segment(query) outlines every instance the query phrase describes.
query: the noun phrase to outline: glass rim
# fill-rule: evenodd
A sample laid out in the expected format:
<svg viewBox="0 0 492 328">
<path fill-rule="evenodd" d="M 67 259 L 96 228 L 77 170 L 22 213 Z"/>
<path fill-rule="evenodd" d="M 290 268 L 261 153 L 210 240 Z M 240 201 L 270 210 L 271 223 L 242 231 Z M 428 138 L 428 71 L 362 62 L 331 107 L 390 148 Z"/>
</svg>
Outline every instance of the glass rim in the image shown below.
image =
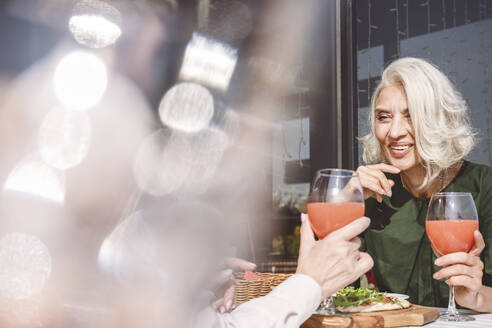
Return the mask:
<svg viewBox="0 0 492 328">
<path fill-rule="evenodd" d="M 471 193 L 469 192 L 439 192 L 431 195 L 431 199 L 432 197 L 445 196 L 471 196 Z"/>
<path fill-rule="evenodd" d="M 325 168 L 316 171 L 316 174 L 318 174 L 322 176 L 328 176 L 347 177 L 357 177 L 359 173 L 354 170 L 345 169 L 333 168 Z"/>
</svg>

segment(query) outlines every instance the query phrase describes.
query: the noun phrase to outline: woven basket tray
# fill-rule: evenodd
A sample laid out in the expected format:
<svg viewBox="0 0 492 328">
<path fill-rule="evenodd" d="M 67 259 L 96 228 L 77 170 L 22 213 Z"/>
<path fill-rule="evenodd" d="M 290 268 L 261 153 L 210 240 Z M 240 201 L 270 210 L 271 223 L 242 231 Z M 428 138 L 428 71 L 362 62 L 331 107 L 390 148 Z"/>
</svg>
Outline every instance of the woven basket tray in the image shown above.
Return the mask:
<svg viewBox="0 0 492 328">
<path fill-rule="evenodd" d="M 235 286 L 234 306 L 238 306 L 242 303 L 258 297 L 264 296 L 270 292 L 271 292 L 272 288 L 277 286 L 281 283 L 293 274 L 285 274 L 263 273 L 255 272 L 256 275 L 260 276 L 260 279 L 246 280 L 242 279 L 243 273 L 239 272 L 234 274 L 236 287 Z"/>
</svg>

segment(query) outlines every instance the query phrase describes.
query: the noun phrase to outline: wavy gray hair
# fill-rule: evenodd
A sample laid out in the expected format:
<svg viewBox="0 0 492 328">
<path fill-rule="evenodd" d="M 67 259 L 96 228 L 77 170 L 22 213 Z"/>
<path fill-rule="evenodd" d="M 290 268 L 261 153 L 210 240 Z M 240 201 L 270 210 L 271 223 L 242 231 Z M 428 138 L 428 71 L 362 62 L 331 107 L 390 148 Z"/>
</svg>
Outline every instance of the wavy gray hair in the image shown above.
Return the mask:
<svg viewBox="0 0 492 328">
<path fill-rule="evenodd" d="M 368 163 L 381 162 L 387 162 L 382 148 L 375 135 L 374 125 L 375 121 L 375 109 L 380 93 L 385 87 L 399 83 L 404 89 L 407 97 L 408 109 L 413 124 L 416 149 L 426 170 L 426 175 L 419 189 L 423 190 L 438 177 L 440 173 L 462 160 L 472 149 L 475 143 L 475 132 L 471 126 L 466 102 L 447 77 L 433 65 L 422 59 L 407 57 L 392 62 L 384 71 L 381 79 L 371 99 L 369 119 L 370 132 L 360 139 L 363 146 L 363 160 Z"/>
</svg>

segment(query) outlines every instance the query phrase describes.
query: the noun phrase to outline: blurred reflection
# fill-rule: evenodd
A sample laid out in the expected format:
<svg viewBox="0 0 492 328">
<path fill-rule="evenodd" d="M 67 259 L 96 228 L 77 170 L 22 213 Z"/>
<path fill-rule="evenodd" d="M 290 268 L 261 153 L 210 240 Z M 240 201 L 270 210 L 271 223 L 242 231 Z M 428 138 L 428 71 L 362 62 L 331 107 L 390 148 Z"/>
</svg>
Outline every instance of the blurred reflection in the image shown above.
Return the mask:
<svg viewBox="0 0 492 328">
<path fill-rule="evenodd" d="M 121 14 L 116 8 L 103 1 L 93 0 L 82 0 L 75 5 L 69 23 L 69 28 L 76 41 L 83 45 L 93 48 L 101 48 L 113 44 L 121 36 Z"/>
<path fill-rule="evenodd" d="M 225 241 L 221 234 L 225 232 L 225 226 L 216 225 L 223 224 L 224 217 L 212 204 L 196 201 L 181 201 L 149 206 L 144 210 L 133 212 L 115 227 L 113 231 L 106 237 L 99 250 L 98 261 L 99 266 L 107 272 L 127 281 L 138 281 L 148 284 L 157 283 L 160 288 L 162 283 L 169 284 L 170 291 L 175 291 L 176 286 L 187 282 L 180 279 L 179 274 L 183 274 L 183 278 L 193 276 L 194 280 L 187 281 L 191 284 L 201 283 L 213 269 L 209 264 L 218 264 L 222 258 L 223 252 L 218 250 L 215 246 L 223 245 Z M 206 285 L 194 285 L 200 289 Z M 183 238 L 183 236 L 193 236 L 193 238 Z M 204 244 L 211 247 L 202 247 Z M 175 252 L 178 246 L 179 252 Z"/>
<path fill-rule="evenodd" d="M 38 141 L 41 155 L 44 162 L 53 167 L 59 169 L 64 170 L 79 164 L 88 153 L 91 140 L 91 124 L 88 115 L 84 112 L 65 111 L 59 108 L 55 108 L 49 112 L 40 127 Z"/>
<path fill-rule="evenodd" d="M 102 245 L 99 253 L 98 264 L 113 277 L 118 277 L 119 284 L 113 285 L 118 296 L 110 299 L 113 315 L 105 315 L 106 327 L 109 322 L 115 327 L 130 327 L 139 326 L 143 321 L 148 322 L 148 327 L 166 327 L 189 326 L 193 315 L 192 311 L 207 305 L 208 301 L 200 296 L 209 285 L 214 273 L 224 256 L 224 219 L 220 212 L 210 204 L 193 201 L 166 203 L 147 205 L 145 209 L 131 214 L 110 233 Z"/>
<path fill-rule="evenodd" d="M 253 18 L 250 8 L 244 2 L 236 0 L 214 0 L 212 6 L 208 7 L 202 5 L 199 10 L 202 15 L 199 16 L 199 30 L 203 33 L 208 35 L 215 39 L 232 44 L 236 44 L 246 38 L 253 31 Z"/>
<path fill-rule="evenodd" d="M 216 41 L 207 38 L 195 32 L 187 46 L 181 68 L 179 77 L 183 80 L 189 80 L 198 82 L 208 86 L 222 90 L 227 90 L 237 61 L 237 51 Z"/>
<path fill-rule="evenodd" d="M 191 163 L 191 170 L 184 183 L 182 190 L 178 193 L 179 198 L 200 195 L 206 191 L 214 181 L 218 174 L 217 170 L 223 156 L 224 151 L 230 146 L 230 141 L 227 135 L 222 131 L 216 128 L 209 128 L 189 137 L 193 155 Z"/>
<path fill-rule="evenodd" d="M 37 237 L 19 233 L 11 233 L 4 236 L 0 239 L 0 296 L 9 299 L 24 299 L 29 298 L 41 292 L 51 273 L 51 257 L 48 249 Z"/>
<path fill-rule="evenodd" d="M 222 127 L 224 131 L 229 138 L 229 141 L 230 145 L 231 145 L 236 142 L 240 135 L 241 129 L 241 120 L 239 114 L 235 111 L 231 109 L 228 109 L 225 114 L 222 123 Z"/>
<path fill-rule="evenodd" d="M 272 60 L 261 57 L 253 57 L 249 59 L 248 65 L 252 74 L 258 79 L 265 83 L 274 85 L 279 88 L 285 89 L 288 91 L 293 92 L 300 91 L 294 85 L 298 81 L 302 68 L 299 64 L 294 62 L 292 63 L 285 64 L 277 60 Z"/>
<path fill-rule="evenodd" d="M 107 86 L 107 76 L 105 64 L 95 55 L 85 51 L 75 51 L 63 57 L 56 68 L 54 75 L 54 81 L 55 94 L 61 103 L 71 109 L 78 110 L 87 109 L 94 106 L 99 102 L 105 91 Z"/>
<path fill-rule="evenodd" d="M 95 296 L 86 294 L 104 281 L 96 263 L 98 249 L 103 239 L 112 228 L 119 217 L 132 209 L 133 196 L 137 190 L 132 173 L 132 165 L 137 149 L 141 142 L 157 125 L 146 99 L 135 83 L 117 72 L 112 72 L 107 81 L 107 87 L 90 111 L 72 111 L 58 103 L 54 90 L 52 77 L 61 57 L 72 54 L 73 48 L 66 44 L 61 45 L 13 79 L 0 110 L 0 147 L 2 154 L 0 165 L 0 180 L 3 186 L 0 196 L 0 238 L 10 233 L 19 233 L 37 236 L 49 247 L 53 265 L 53 272 L 44 289 L 27 299 L 11 301 L 0 295 L 0 327 L 18 325 L 52 327 L 60 325 L 59 321 L 68 320 L 68 326 L 93 327 L 108 327 L 103 324 L 89 324 L 98 319 L 96 311 L 87 315 L 96 317 L 81 325 L 75 318 L 81 313 L 63 308 L 61 304 L 77 304 L 80 299 L 97 308 L 99 304 L 106 304 L 105 294 L 98 288 Z M 88 79 L 85 86 L 90 88 L 98 85 L 98 81 Z M 76 84 L 80 75 L 67 82 Z M 93 72 L 83 72 L 89 79 Z M 88 108 L 86 103 L 76 109 Z M 52 318 L 56 318 L 57 325 L 53 324 Z M 46 206 L 35 206 L 41 202 Z M 76 306 L 69 309 L 81 309 Z M 112 49 L 105 49 L 105 54 Z"/>
<path fill-rule="evenodd" d="M 141 145 L 134 162 L 134 171 L 135 179 L 139 187 L 144 191 L 155 196 L 160 196 L 173 193 L 184 183 L 193 168 L 192 156 L 192 149 L 187 136 L 179 133 L 172 133 L 168 130 L 160 129 L 147 138 Z"/>
<path fill-rule="evenodd" d="M 58 321 L 58 305 L 55 300 L 66 294 L 68 286 L 79 283 L 82 272 L 79 265 L 87 266 L 87 262 L 83 260 L 83 255 L 87 248 L 77 250 L 74 246 L 77 239 L 73 225 L 76 221 L 63 207 L 56 203 L 17 192 L 10 192 L 3 190 L 0 195 L 0 327 L 54 327 L 53 320 Z"/>
<path fill-rule="evenodd" d="M 220 268 L 231 238 L 251 261 L 256 251 L 269 248 L 271 181 L 271 119 L 281 111 L 285 91 L 290 92 L 298 76 L 302 39 L 310 39 L 303 26 L 310 18 L 304 3 L 293 1 L 259 2 L 218 0 L 182 2 L 174 13 L 175 1 L 108 1 L 80 1 L 71 12 L 74 1 L 36 1 L 42 13 L 61 21 L 61 34 L 66 35 L 68 18 L 72 15 L 69 26 L 77 41 L 90 48 L 104 47 L 115 38 L 116 26 L 124 30 L 114 47 L 87 51 L 74 50 L 75 41 L 58 47 L 13 79 L 0 112 L 0 180 L 4 185 L 0 198 L 0 237 L 16 232 L 37 237 L 49 246 L 54 270 L 38 300 L 33 293 L 29 303 L 4 306 L 5 300 L 0 297 L 0 316 L 21 317 L 24 310 L 32 309 L 29 325 L 85 327 L 187 327 L 193 312 L 208 305 L 207 292 L 209 281 Z M 112 5 L 121 13 L 124 26 L 105 11 L 95 12 L 98 3 Z M 56 325 L 42 316 L 46 305 L 53 307 L 53 317 L 60 318 Z M 30 15 L 38 16 L 38 7 L 32 5 Z M 32 205 L 43 201 L 54 209 Z M 208 15 L 201 15 L 202 4 L 207 8 Z M 42 160 L 26 156 L 39 153 Z M 235 231 L 228 228 L 230 223 L 237 223 Z M 11 312 L 4 315 L 1 310 L 8 307 Z M 35 313 L 39 301 L 41 316 Z"/>
<path fill-rule="evenodd" d="M 43 323 L 45 323 L 42 312 L 43 304 L 39 299 L 24 299 L 20 300 L 4 299 L 0 299 L 0 323 L 5 327 L 43 327 Z"/>
<path fill-rule="evenodd" d="M 63 204 L 65 199 L 65 178 L 64 173 L 56 170 L 38 160 L 26 159 L 18 164 L 10 174 L 7 179 L 4 185 L 4 190 L 16 191 L 29 194 L 35 196 L 61 204 Z"/>
<path fill-rule="evenodd" d="M 224 151 L 231 146 L 231 140 L 222 130 L 215 128 L 208 128 L 194 134 L 188 134 L 166 130 L 159 130 L 142 143 L 134 164 L 134 173 L 137 184 L 143 191 L 154 196 L 171 195 L 180 198 L 194 197 L 203 193 L 213 184 L 217 174 L 217 169 L 222 159 Z"/>
<path fill-rule="evenodd" d="M 137 267 L 130 262 L 139 260 L 142 261 L 142 256 L 146 259 L 147 265 L 151 266 L 153 261 L 158 263 L 156 249 L 151 248 L 151 241 L 145 241 L 146 236 L 142 236 L 145 232 L 144 225 L 140 222 L 143 220 L 142 213 L 137 212 L 132 214 L 121 222 L 104 241 L 99 251 L 98 258 L 98 265 L 106 272 L 113 274 L 118 277 L 123 278 L 126 274 L 126 279 Z"/>
<path fill-rule="evenodd" d="M 180 83 L 166 92 L 159 106 L 159 115 L 162 122 L 166 125 L 177 130 L 187 132 L 197 132 L 207 127 L 214 113 L 214 101 L 212 96 L 206 88 L 194 83 Z"/>
</svg>

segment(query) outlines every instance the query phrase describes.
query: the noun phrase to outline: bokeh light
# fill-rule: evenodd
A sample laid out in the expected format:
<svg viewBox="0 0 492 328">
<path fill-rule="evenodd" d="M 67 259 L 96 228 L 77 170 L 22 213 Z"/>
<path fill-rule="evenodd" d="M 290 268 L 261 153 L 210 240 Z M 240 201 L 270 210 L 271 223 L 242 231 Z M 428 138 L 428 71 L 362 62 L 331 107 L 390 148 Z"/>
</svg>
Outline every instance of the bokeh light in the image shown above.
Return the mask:
<svg viewBox="0 0 492 328">
<path fill-rule="evenodd" d="M 171 194 L 179 198 L 198 195 L 206 191 L 213 182 L 225 150 L 232 144 L 229 136 L 223 131 L 217 128 L 208 128 L 193 134 L 187 134 L 160 129 L 143 142 L 138 152 L 134 165 L 134 173 L 137 184 L 144 192 L 156 196 Z"/>
<path fill-rule="evenodd" d="M 15 167 L 6 180 L 4 187 L 5 190 L 21 192 L 24 193 L 60 204 L 63 204 L 65 199 L 65 177 L 62 171 L 57 171 L 39 160 L 28 159 L 23 161 Z"/>
<path fill-rule="evenodd" d="M 207 89 L 195 83 L 180 83 L 166 92 L 159 106 L 159 113 L 162 123 L 177 130 L 187 132 L 197 132 L 207 127 L 214 114 L 214 104 L 213 97 Z"/>
<path fill-rule="evenodd" d="M 172 133 L 168 130 L 160 129 L 146 139 L 139 148 L 134 164 L 134 175 L 138 186 L 145 192 L 155 196 L 160 196 L 174 192 L 182 185 L 188 176 L 192 168 L 192 150 L 190 144 L 186 135 L 179 133 Z"/>
<path fill-rule="evenodd" d="M 81 112 L 67 111 L 59 108 L 55 108 L 47 114 L 40 128 L 38 143 L 43 161 L 55 168 L 63 170 L 73 167 L 80 163 L 88 153 L 91 140 L 91 125 L 87 113 Z"/>
<path fill-rule="evenodd" d="M 5 298 L 10 299 L 26 299 L 40 293 L 51 274 L 51 256 L 47 247 L 35 236 L 19 233 L 9 233 L 0 239 L 0 295 Z"/>
<path fill-rule="evenodd" d="M 93 0 L 84 0 L 77 3 L 74 7 L 69 23 L 69 28 L 76 41 L 83 45 L 93 48 L 101 48 L 115 43 L 122 33 L 121 28 L 121 14 L 116 8 L 103 1 Z"/>
<path fill-rule="evenodd" d="M 103 96 L 107 86 L 107 73 L 105 64 L 95 55 L 85 51 L 74 51 L 61 59 L 55 71 L 54 78 L 54 86 L 55 94 L 60 102 L 68 108 L 76 110 L 88 109 L 96 105 Z"/>
<path fill-rule="evenodd" d="M 214 177 L 218 174 L 217 170 L 221 162 L 224 152 L 230 145 L 230 139 L 223 131 L 216 128 L 209 128 L 189 137 L 193 156 L 191 169 L 179 193 L 179 197 L 187 197 L 191 195 L 196 195 L 204 193 L 214 181 Z"/>
<path fill-rule="evenodd" d="M 175 201 L 171 203 L 160 202 L 141 210 L 132 213 L 121 221 L 118 225 L 105 239 L 100 248 L 98 258 L 98 265 L 103 271 L 123 280 L 148 284 L 156 288 L 165 287 L 170 295 L 174 295 L 193 285 L 193 293 L 197 292 L 196 287 L 207 288 L 202 284 L 198 284 L 197 279 L 205 278 L 208 272 L 217 270 L 215 266 L 223 257 L 225 239 L 223 235 L 224 231 L 222 224 L 223 216 L 212 204 L 194 201 Z"/>
<path fill-rule="evenodd" d="M 215 88 L 222 90 L 226 90 L 229 86 L 230 81 L 237 61 L 237 51 L 221 43 L 205 37 L 195 32 L 187 46 L 179 75 L 179 79 L 193 81 Z"/>
<path fill-rule="evenodd" d="M 34 298 L 24 299 L 21 300 L 0 298 L 0 322 L 3 327 L 42 327 L 46 322 L 43 321 L 42 309 L 45 304 L 35 297 Z"/>
</svg>

